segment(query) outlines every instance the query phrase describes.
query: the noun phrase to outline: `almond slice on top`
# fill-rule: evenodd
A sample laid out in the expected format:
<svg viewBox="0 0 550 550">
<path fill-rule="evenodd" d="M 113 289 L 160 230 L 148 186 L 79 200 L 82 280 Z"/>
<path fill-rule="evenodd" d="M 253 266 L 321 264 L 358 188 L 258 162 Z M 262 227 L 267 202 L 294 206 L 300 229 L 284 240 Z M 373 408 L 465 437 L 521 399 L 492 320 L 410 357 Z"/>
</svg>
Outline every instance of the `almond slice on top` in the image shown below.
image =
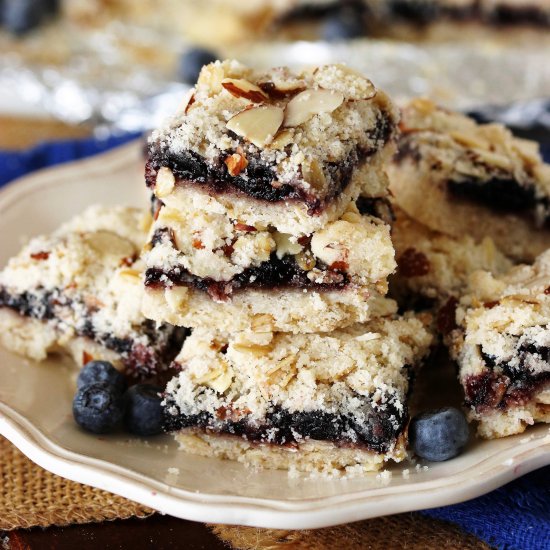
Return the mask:
<svg viewBox="0 0 550 550">
<path fill-rule="evenodd" d="M 284 112 L 282 108 L 265 104 L 264 106 L 258 106 L 243 110 L 232 117 L 227 123 L 227 129 L 246 139 L 258 147 L 262 147 L 270 143 L 282 124 L 284 116 Z"/>
<path fill-rule="evenodd" d="M 222 87 L 235 97 L 247 99 L 255 103 L 261 103 L 267 100 L 269 98 L 262 89 L 254 84 L 244 79 L 237 79 L 225 78 L 221 83 Z"/>
<path fill-rule="evenodd" d="M 304 123 L 311 119 L 315 115 L 326 112 L 331 112 L 338 108 L 344 101 L 344 95 L 338 91 L 321 89 L 309 89 L 298 94 L 290 100 L 286 107 L 284 122 L 284 127 L 294 127 Z"/>
</svg>

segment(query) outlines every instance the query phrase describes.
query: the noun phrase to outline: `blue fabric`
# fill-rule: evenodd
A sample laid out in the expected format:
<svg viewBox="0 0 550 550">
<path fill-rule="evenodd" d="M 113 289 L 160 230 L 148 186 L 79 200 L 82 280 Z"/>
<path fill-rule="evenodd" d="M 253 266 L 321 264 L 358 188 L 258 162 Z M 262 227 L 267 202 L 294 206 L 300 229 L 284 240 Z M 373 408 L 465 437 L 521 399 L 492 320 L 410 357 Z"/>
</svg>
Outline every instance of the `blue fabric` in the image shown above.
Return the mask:
<svg viewBox="0 0 550 550">
<path fill-rule="evenodd" d="M 133 133 L 114 136 L 110 136 L 105 139 L 97 139 L 93 138 L 67 141 L 57 141 L 41 143 L 30 149 L 20 151 L 16 150 L 0 151 L 0 186 L 29 172 L 42 168 L 90 156 L 107 150 L 136 138 L 140 134 Z"/>
<path fill-rule="evenodd" d="M 550 549 L 550 467 L 545 467 L 524 476 L 486 495 L 460 504 L 422 511 L 422 514 L 435 518 L 452 522 L 458 525 L 465 531 L 477 536 L 493 547 L 509 550 L 541 550 Z"/>
<path fill-rule="evenodd" d="M 550 550 L 550 466 L 531 473 L 507 485 L 484 496 L 456 505 L 427 510 L 420 513 L 431 517 L 452 522 L 496 548 L 510 550 Z M 44 167 L 96 154 L 135 138 L 136 134 L 111 137 L 104 140 L 91 139 L 72 141 L 43 143 L 27 151 L 0 151 L 0 185 L 31 171 Z M 544 151 L 547 161 L 550 156 L 550 148 L 545 146 Z"/>
</svg>

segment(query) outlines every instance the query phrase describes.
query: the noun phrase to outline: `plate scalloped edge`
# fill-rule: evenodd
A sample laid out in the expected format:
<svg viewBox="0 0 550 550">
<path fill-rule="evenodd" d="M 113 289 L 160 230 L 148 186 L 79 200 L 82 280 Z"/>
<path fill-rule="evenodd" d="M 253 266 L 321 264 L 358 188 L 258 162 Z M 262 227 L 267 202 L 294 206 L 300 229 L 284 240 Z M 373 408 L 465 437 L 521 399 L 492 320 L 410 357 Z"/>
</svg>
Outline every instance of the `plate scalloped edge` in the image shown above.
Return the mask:
<svg viewBox="0 0 550 550">
<path fill-rule="evenodd" d="M 417 483 L 406 491 L 390 491 L 385 487 L 375 495 L 369 490 L 339 503 L 335 497 L 319 499 L 324 503 L 321 508 L 314 506 L 296 508 L 279 501 L 195 494 L 163 484 L 121 467 L 66 450 L 51 441 L 29 421 L 5 404 L 0 403 L 0 434 L 7 438 L 26 456 L 44 469 L 68 479 L 114 493 L 164 513 L 189 520 L 270 528 L 303 529 L 319 528 L 376 517 L 381 505 L 392 499 L 391 513 L 395 514 L 451 504 L 446 493 L 433 490 L 433 481 Z M 485 494 L 522 475 L 550 463 L 550 434 L 533 439 L 515 452 L 509 449 L 487 459 L 487 468 L 480 468 L 474 476 L 449 476 L 445 489 L 454 486 L 453 504 Z M 496 468 L 492 464 L 496 459 L 502 467 Z M 368 496 L 375 499 L 374 508 Z"/>
<path fill-rule="evenodd" d="M 402 485 L 388 485 L 330 496 L 298 499 L 274 499 L 225 494 L 207 494 L 178 488 L 110 462 L 71 451 L 57 444 L 27 418 L 6 403 L 0 402 L 0 432 L 34 462 L 57 475 L 123 496 L 164 513 L 191 520 L 274 528 L 297 529 L 318 528 L 380 516 L 452 504 L 482 495 L 532 470 L 550 463 L 550 430 L 541 425 L 524 443 L 522 438 L 517 445 L 512 443 L 478 461 L 473 468 L 466 468 L 446 477 L 440 476 L 433 479 L 416 479 Z M 83 172 L 87 171 L 91 180 L 105 178 L 128 178 L 140 156 L 141 146 L 139 141 L 92 158 L 47 169 L 22 178 L 0 190 L 0 211 L 20 200 L 27 200 L 30 192 L 38 188 L 60 189 L 63 182 L 74 182 L 75 177 L 81 180 Z"/>
</svg>

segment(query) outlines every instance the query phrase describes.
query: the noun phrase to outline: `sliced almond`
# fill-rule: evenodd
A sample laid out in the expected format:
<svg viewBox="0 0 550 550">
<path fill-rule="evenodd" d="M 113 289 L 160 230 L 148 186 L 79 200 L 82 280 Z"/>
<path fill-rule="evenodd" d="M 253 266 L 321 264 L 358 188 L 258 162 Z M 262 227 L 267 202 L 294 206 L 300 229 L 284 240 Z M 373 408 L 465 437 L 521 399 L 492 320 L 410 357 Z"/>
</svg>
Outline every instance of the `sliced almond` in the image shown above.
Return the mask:
<svg viewBox="0 0 550 550">
<path fill-rule="evenodd" d="M 230 386 L 232 382 L 233 378 L 233 371 L 229 368 L 226 370 L 216 378 L 212 381 L 208 381 L 206 385 L 207 385 L 213 389 L 218 393 L 224 393 Z"/>
<path fill-rule="evenodd" d="M 159 198 L 163 198 L 169 195 L 173 191 L 175 184 L 175 177 L 172 171 L 167 167 L 161 167 L 157 174 L 155 185 L 155 195 Z"/>
<path fill-rule="evenodd" d="M 338 108 L 344 101 L 344 94 L 332 90 L 316 89 L 314 90 L 306 90 L 300 93 L 290 100 L 286 107 L 284 122 L 284 127 L 294 127 L 306 122 L 316 115 L 322 113 L 331 112 Z"/>
<path fill-rule="evenodd" d="M 271 97 L 279 99 L 303 91 L 306 87 L 304 82 L 299 80 L 289 81 L 282 81 L 276 82 L 270 80 L 259 83 L 259 87 L 267 94 Z"/>
<path fill-rule="evenodd" d="M 199 75 L 197 83 L 197 87 L 208 91 L 210 95 L 220 93 L 223 89 L 221 84 L 225 76 L 223 65 L 217 62 L 203 66 Z"/>
<path fill-rule="evenodd" d="M 488 149 L 489 144 L 485 140 L 481 139 L 473 133 L 468 133 L 457 131 L 450 131 L 449 134 L 456 142 L 467 147 L 472 147 L 480 149 Z"/>
<path fill-rule="evenodd" d="M 261 103 L 268 99 L 268 97 L 261 88 L 250 82 L 244 79 L 237 79 L 225 78 L 220 84 L 234 97 L 247 99 L 255 103 Z"/>
<path fill-rule="evenodd" d="M 267 75 L 258 81 L 258 86 L 271 97 L 278 98 L 282 98 L 302 91 L 307 88 L 305 81 L 295 75 L 286 67 L 281 67 L 273 70 Z"/>
<path fill-rule="evenodd" d="M 242 171 L 246 169 L 248 162 L 245 156 L 238 153 L 235 153 L 225 158 L 225 161 L 224 161 L 228 169 L 229 174 L 232 176 L 238 176 Z"/>
<path fill-rule="evenodd" d="M 270 143 L 281 126 L 284 116 L 284 112 L 282 108 L 274 106 L 266 105 L 243 110 L 231 118 L 227 123 L 228 130 L 232 131 L 236 134 L 246 139 L 258 147 L 262 147 Z"/>
<path fill-rule="evenodd" d="M 177 111 L 179 113 L 187 114 L 188 111 L 190 106 L 194 103 L 195 97 L 195 88 L 191 88 L 185 95 L 180 104 Z"/>
<path fill-rule="evenodd" d="M 282 150 L 288 145 L 292 143 L 294 138 L 294 129 L 285 129 L 278 132 L 271 143 L 269 145 L 270 149 Z"/>
<path fill-rule="evenodd" d="M 323 171 L 321 167 L 316 159 L 312 159 L 311 161 L 302 164 L 302 174 L 304 181 L 310 184 L 313 188 L 317 190 L 323 190 L 326 186 L 326 178 Z"/>
</svg>

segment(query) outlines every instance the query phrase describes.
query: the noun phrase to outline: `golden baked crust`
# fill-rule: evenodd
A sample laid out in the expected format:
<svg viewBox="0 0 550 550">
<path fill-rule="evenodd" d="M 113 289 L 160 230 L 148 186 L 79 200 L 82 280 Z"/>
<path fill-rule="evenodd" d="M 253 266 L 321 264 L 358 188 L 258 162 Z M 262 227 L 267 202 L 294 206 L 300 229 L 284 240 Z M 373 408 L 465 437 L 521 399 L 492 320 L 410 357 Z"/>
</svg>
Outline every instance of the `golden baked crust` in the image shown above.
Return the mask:
<svg viewBox="0 0 550 550">
<path fill-rule="evenodd" d="M 402 135 L 398 143 L 399 151 L 395 160 L 388 168 L 391 189 L 397 204 L 411 217 L 429 228 L 454 237 L 472 236 L 477 243 L 487 236 L 492 238 L 498 248 L 517 261 L 531 261 L 550 246 L 550 231 L 545 223 L 550 195 L 550 167 L 542 161 L 536 143 L 514 138 L 508 129 L 496 124 L 479 125 L 466 116 L 438 108 L 429 101 L 417 98 L 403 108 Z"/>
<path fill-rule="evenodd" d="M 538 257 L 533 265 L 517 266 L 504 276 L 497 277 L 487 272 L 481 271 L 472 274 L 469 293 L 462 298 L 456 313 L 458 328 L 451 335 L 451 353 L 459 366 L 459 378 L 464 388 L 470 419 L 479 421 L 479 435 L 488 438 L 499 437 L 522 432 L 530 423 L 550 421 L 550 328 L 547 323 L 550 318 L 550 250 Z"/>
</svg>

